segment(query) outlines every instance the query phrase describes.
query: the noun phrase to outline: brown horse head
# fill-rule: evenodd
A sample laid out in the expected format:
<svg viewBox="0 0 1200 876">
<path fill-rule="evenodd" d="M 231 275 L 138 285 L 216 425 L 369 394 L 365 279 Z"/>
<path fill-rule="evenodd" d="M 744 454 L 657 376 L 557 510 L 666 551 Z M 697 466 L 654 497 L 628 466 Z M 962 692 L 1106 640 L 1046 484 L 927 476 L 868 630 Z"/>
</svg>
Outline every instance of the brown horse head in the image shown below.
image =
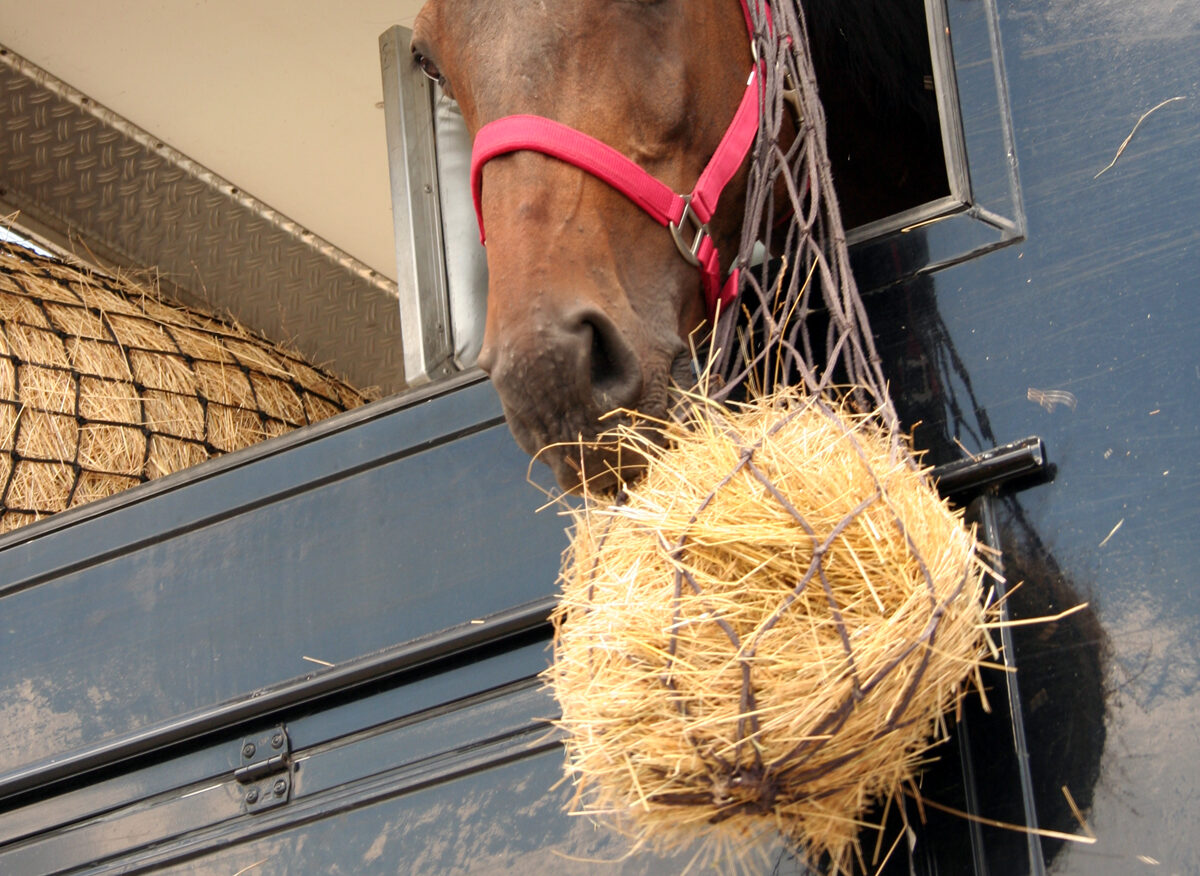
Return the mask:
<svg viewBox="0 0 1200 876">
<path fill-rule="evenodd" d="M 585 477 L 592 489 L 606 489 L 635 476 L 643 460 L 614 457 L 611 451 L 587 444 L 633 410 L 654 419 L 666 416 L 671 373 L 687 373 L 690 335 L 706 318 L 699 271 L 682 258 L 670 233 L 620 192 L 584 170 L 537 151 L 515 151 L 490 160 L 482 170 L 482 222 L 486 228 L 489 281 L 486 330 L 480 363 L 496 385 L 512 432 L 523 449 L 549 464 L 563 488 L 576 489 Z M 752 61 L 742 8 L 735 0 L 429 0 L 414 23 L 413 58 L 458 101 L 472 136 L 488 122 L 518 113 L 547 117 L 608 144 L 680 194 L 690 192 L 718 145 L 742 97 Z M 723 195 L 709 228 L 727 267 L 737 249 L 745 187 L 744 167 Z"/>
</svg>

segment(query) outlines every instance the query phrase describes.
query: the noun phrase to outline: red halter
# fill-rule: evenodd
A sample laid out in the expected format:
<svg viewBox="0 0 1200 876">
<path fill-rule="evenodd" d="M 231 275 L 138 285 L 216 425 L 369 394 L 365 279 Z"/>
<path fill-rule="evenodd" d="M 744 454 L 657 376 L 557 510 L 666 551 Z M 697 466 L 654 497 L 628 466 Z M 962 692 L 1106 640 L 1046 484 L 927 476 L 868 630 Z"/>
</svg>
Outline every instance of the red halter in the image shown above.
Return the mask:
<svg viewBox="0 0 1200 876">
<path fill-rule="evenodd" d="M 723 190 L 739 169 L 757 134 L 759 121 L 758 64 L 750 72 L 745 91 L 731 123 L 691 193 L 681 196 L 617 150 L 588 135 L 553 120 L 535 115 L 510 115 L 485 124 L 475 136 L 471 164 L 472 193 L 482 241 L 486 241 L 481 204 L 483 166 L 495 156 L 518 151 L 537 151 L 581 168 L 617 189 L 670 231 L 684 259 L 700 269 L 710 322 L 719 306 L 725 310 L 737 295 L 738 273 L 735 268 L 723 285 L 720 279 L 720 258 L 707 228 Z M 752 42 L 755 37 L 747 0 L 740 0 Z"/>
</svg>

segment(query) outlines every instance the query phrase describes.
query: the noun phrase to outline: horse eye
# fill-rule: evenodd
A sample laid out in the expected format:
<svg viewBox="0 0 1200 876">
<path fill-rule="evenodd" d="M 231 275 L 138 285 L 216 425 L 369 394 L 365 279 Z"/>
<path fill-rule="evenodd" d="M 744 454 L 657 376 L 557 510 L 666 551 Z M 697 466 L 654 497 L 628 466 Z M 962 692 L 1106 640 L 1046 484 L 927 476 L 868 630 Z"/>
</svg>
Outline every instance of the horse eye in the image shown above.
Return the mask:
<svg viewBox="0 0 1200 876">
<path fill-rule="evenodd" d="M 425 76 L 435 83 L 444 84 L 444 78 L 435 64 L 426 56 L 418 52 L 414 52 L 414 60 Z"/>
</svg>

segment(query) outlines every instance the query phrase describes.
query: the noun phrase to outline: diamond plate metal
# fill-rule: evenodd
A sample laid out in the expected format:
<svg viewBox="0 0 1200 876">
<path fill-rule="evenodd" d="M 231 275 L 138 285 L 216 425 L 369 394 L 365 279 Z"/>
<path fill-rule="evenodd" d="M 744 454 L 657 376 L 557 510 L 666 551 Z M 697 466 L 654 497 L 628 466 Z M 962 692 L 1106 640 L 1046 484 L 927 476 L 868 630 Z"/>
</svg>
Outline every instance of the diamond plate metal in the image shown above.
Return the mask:
<svg viewBox="0 0 1200 876">
<path fill-rule="evenodd" d="M 396 284 L 23 58 L 0 46 L 0 201 L 51 234 L 82 245 L 103 260 L 125 268 L 151 268 L 186 301 L 229 312 L 247 326 L 275 340 L 289 342 L 312 361 L 329 367 L 360 388 L 375 387 L 388 394 L 404 387 L 398 295 Z"/>
</svg>

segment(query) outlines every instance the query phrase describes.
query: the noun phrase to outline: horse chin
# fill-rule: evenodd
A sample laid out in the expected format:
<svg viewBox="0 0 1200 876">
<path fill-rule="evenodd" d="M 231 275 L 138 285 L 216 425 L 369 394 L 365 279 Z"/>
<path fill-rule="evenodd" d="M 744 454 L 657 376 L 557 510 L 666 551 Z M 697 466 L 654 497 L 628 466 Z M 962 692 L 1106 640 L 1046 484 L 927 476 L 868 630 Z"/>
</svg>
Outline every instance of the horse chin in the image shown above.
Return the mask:
<svg viewBox="0 0 1200 876">
<path fill-rule="evenodd" d="M 697 384 L 693 360 L 687 350 L 680 350 L 658 379 L 648 378 L 647 390 L 635 412 L 611 412 L 597 420 L 599 430 L 595 437 L 562 444 L 546 449 L 540 457 L 549 462 L 559 484 L 564 490 L 592 495 L 612 495 L 636 484 L 645 474 L 656 449 L 667 445 L 660 425 L 673 416 L 672 406 L 681 400 L 679 393 L 693 391 Z"/>
<path fill-rule="evenodd" d="M 563 491 L 597 497 L 608 496 L 634 484 L 647 472 L 648 456 L 666 442 L 659 427 L 666 414 L 666 392 L 661 392 L 664 397 L 644 400 L 635 414 L 622 410 L 595 417 L 591 423 L 569 436 L 566 415 L 559 423 L 558 437 L 552 437 L 538 429 L 528 430 L 510 414 L 509 425 L 518 445 L 538 462 L 546 463 Z"/>
</svg>

